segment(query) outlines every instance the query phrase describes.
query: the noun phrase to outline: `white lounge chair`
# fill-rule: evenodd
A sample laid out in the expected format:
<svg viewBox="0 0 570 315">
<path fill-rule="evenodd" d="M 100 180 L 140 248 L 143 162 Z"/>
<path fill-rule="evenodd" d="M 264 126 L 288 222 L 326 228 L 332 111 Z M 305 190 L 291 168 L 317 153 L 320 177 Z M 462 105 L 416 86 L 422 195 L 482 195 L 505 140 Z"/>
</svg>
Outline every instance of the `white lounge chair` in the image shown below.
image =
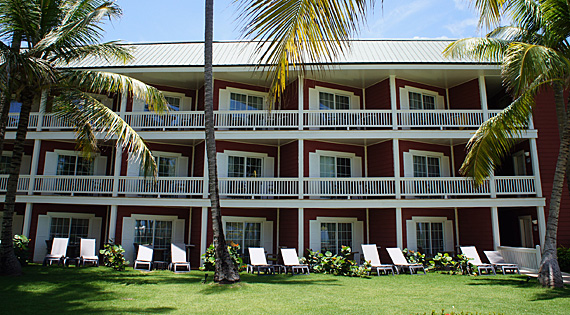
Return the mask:
<svg viewBox="0 0 570 315">
<path fill-rule="evenodd" d="M 99 266 L 99 258 L 96 254 L 96 240 L 94 239 L 81 239 L 80 244 L 80 264 L 84 266 L 85 266 L 85 263 L 91 263 L 97 266 Z"/>
<path fill-rule="evenodd" d="M 281 248 L 282 257 L 285 268 L 285 273 L 287 273 L 287 268 L 290 268 L 292 276 L 294 275 L 296 270 L 302 273 L 310 274 L 309 267 L 307 264 L 303 264 L 299 263 L 299 259 L 295 248 Z"/>
<path fill-rule="evenodd" d="M 371 271 L 376 270 L 379 277 L 382 270 L 386 275 L 389 271 L 394 276 L 394 265 L 388 264 L 381 264 L 380 259 L 376 244 L 361 244 L 364 256 L 364 260 L 370 262 L 371 266 Z"/>
<path fill-rule="evenodd" d="M 147 265 L 148 267 L 147 269 L 143 269 L 150 271 L 152 267 L 153 256 L 153 252 L 154 252 L 152 247 L 147 245 L 139 245 L 138 248 L 137 259 L 135 260 L 134 267 L 132 268 L 137 269 L 138 264 L 139 265 Z"/>
<path fill-rule="evenodd" d="M 410 274 L 413 274 L 415 269 L 417 275 L 419 273 L 420 268 L 425 276 L 426 272 L 423 264 L 411 264 L 407 261 L 402 252 L 401 248 L 386 248 L 387 251 L 399 275 L 401 269 L 406 270 L 404 269 L 409 269 Z"/>
<path fill-rule="evenodd" d="M 190 270 L 190 264 L 186 258 L 186 245 L 182 243 L 175 244 L 171 244 L 171 262 L 169 268 L 171 270 L 174 272 L 189 272 Z M 184 267 L 185 270 L 179 271 L 177 269 L 177 267 Z"/>
<path fill-rule="evenodd" d="M 505 273 L 509 271 L 516 272 L 520 275 L 519 265 L 511 263 L 507 263 L 502 255 L 497 251 L 484 251 L 485 254 L 491 264 L 495 269 L 495 270 L 500 269 L 504 275 Z"/>
<path fill-rule="evenodd" d="M 269 265 L 267 262 L 264 248 L 254 248 L 250 247 L 248 249 L 250 257 L 250 263 L 247 268 L 247 272 L 254 273 L 257 269 L 258 276 L 262 270 L 266 274 L 275 274 L 275 270 L 273 265 Z"/>
<path fill-rule="evenodd" d="M 460 248 L 463 255 L 470 259 L 470 264 L 476 267 L 480 276 L 484 270 L 486 270 L 488 274 L 493 273 L 493 275 L 497 275 L 496 274 L 494 267 L 490 264 L 486 264 L 482 262 L 475 247 L 473 246 L 461 246 Z"/>
<path fill-rule="evenodd" d="M 57 261 L 58 265 L 65 263 L 67 248 L 69 242 L 69 238 L 54 238 L 52 242 L 51 252 L 45 256 L 43 263 L 44 266 L 48 264 L 51 265 L 53 261 Z"/>
</svg>

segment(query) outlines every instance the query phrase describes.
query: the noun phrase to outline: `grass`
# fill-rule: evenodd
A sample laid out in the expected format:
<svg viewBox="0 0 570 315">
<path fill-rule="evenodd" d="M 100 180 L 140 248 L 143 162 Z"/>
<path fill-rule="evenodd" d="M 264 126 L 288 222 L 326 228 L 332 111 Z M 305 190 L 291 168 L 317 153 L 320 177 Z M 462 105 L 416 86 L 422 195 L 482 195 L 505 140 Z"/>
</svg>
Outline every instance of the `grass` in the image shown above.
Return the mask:
<svg viewBox="0 0 570 315">
<path fill-rule="evenodd" d="M 534 279 L 527 282 L 526 276 L 454 276 L 432 273 L 425 276 L 406 275 L 363 278 L 351 278 L 317 274 L 306 276 L 292 276 L 288 275 L 262 276 L 242 274 L 242 282 L 234 285 L 219 285 L 209 282 L 203 285 L 204 272 L 196 271 L 184 274 L 176 274 L 166 271 L 156 271 L 144 273 L 130 269 L 124 272 L 117 272 L 105 267 L 71 268 L 32 266 L 24 267 L 24 275 L 20 277 L 0 277 L 0 303 L 3 314 L 39 314 L 79 312 L 89 314 L 107 313 L 118 314 L 156 313 L 161 314 L 231 313 L 236 314 L 305 314 L 309 313 L 396 314 L 414 314 L 442 310 L 458 312 L 517 314 L 567 314 L 570 309 L 570 289 L 543 289 Z"/>
</svg>

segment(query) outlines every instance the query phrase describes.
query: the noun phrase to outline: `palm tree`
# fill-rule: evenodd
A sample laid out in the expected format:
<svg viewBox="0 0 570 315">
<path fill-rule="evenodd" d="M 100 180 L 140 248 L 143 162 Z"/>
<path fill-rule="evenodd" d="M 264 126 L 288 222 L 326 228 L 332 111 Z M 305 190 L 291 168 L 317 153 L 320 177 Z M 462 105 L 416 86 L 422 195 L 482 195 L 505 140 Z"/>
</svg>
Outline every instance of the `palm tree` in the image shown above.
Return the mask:
<svg viewBox="0 0 570 315">
<path fill-rule="evenodd" d="M 367 10 L 371 5 L 369 0 L 337 0 L 333 1 L 289 0 L 238 0 L 241 13 L 239 19 L 244 23 L 242 33 L 251 40 L 259 40 L 258 51 L 263 53 L 258 64 L 269 64 L 268 75 L 271 78 L 268 101 L 270 108 L 281 96 L 288 81 L 290 68 L 298 66 L 304 71 L 303 65 L 308 62 L 332 60 L 349 48 L 349 40 L 358 30 Z M 222 226 L 217 177 L 215 135 L 213 120 L 212 42 L 213 38 L 213 0 L 206 0 L 205 51 L 205 123 L 206 145 L 214 243 L 216 255 L 216 267 L 214 281 L 222 283 L 232 283 L 240 280 L 228 253 Z"/>
<path fill-rule="evenodd" d="M 468 153 L 461 169 L 462 173 L 474 178 L 478 184 L 488 177 L 510 151 L 516 138 L 520 136 L 525 128 L 534 108 L 536 95 L 543 86 L 551 86 L 555 94 L 555 106 L 557 111 L 560 139 L 559 153 L 554 176 L 543 252 L 539 276 L 539 280 L 544 286 L 559 287 L 563 285 L 562 278 L 557 259 L 556 246 L 558 220 L 565 174 L 569 167 L 570 139 L 570 116 L 566 109 L 562 91 L 567 88 L 570 77 L 570 64 L 567 38 L 570 34 L 568 11 L 569 7 L 567 1 L 549 0 L 539 1 L 517 0 L 478 0 L 474 3 L 481 13 L 480 23 L 489 26 L 496 26 L 504 15 L 509 16 L 516 25 L 508 27 L 498 27 L 484 38 L 471 38 L 459 40 L 446 48 L 444 54 L 454 57 L 474 57 L 481 60 L 501 62 L 503 81 L 515 100 L 500 114 L 483 123 L 467 145 Z"/>
<path fill-rule="evenodd" d="M 4 14 L 0 20 L 0 33 L 3 38 L 11 38 L 13 42 L 21 36 L 21 41 L 27 44 L 27 50 L 10 49 L 4 44 L 0 44 L 0 69 L 13 69 L 9 71 L 1 71 L 0 78 L 4 98 L 14 95 L 22 103 L 11 163 L 4 206 L 0 267 L 0 273 L 17 276 L 22 270 L 14 254 L 12 244 L 12 218 L 24 144 L 32 102 L 44 91 L 50 90 L 57 94 L 53 108 L 56 115 L 70 121 L 75 127 L 79 147 L 88 156 L 97 149 L 97 133 L 118 137 L 117 146 L 127 150 L 131 159 L 140 159 L 146 173 L 156 174 L 156 163 L 142 138 L 124 121 L 117 114 L 86 93 L 132 93 L 133 97 L 145 100 L 151 108 L 160 112 L 166 110 L 167 102 L 159 91 L 139 81 L 117 74 L 71 69 L 63 66 L 91 55 L 112 60 L 126 61 L 132 58 L 128 50 L 114 42 L 100 44 L 102 29 L 100 25 L 105 18 L 113 19 L 121 16 L 120 8 L 113 3 L 97 0 L 75 0 L 33 1 L 1 0 L 0 9 Z"/>
</svg>

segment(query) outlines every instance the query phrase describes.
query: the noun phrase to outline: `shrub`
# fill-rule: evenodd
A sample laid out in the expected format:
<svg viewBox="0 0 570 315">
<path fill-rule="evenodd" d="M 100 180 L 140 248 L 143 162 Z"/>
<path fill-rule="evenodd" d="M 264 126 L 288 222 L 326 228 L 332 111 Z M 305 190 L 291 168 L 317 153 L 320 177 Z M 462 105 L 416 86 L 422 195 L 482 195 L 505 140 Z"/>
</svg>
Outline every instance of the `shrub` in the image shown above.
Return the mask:
<svg viewBox="0 0 570 315">
<path fill-rule="evenodd" d="M 470 263 L 470 259 L 463 255 L 458 255 L 454 258 L 447 253 L 442 254 L 440 253 L 436 253 L 438 254 L 429 261 L 430 265 L 428 269 L 433 270 L 449 272 L 449 274 L 468 274 L 470 270 L 473 270 L 473 268 L 469 268 Z"/>
<path fill-rule="evenodd" d="M 105 244 L 104 249 L 100 249 L 100 254 L 104 255 L 104 261 L 105 266 L 110 267 L 118 271 L 123 271 L 129 262 L 125 260 L 124 255 L 125 251 L 121 245 L 117 245 L 112 243 L 107 243 L 109 244 Z"/>
<path fill-rule="evenodd" d="M 243 263 L 243 260 L 239 253 L 241 248 L 239 244 L 231 242 L 232 243 L 226 247 L 228 247 L 228 251 L 232 260 L 238 271 L 242 271 L 246 269 L 247 265 Z M 201 257 L 204 263 L 200 270 L 207 271 L 215 271 L 215 249 L 214 244 L 211 244 L 206 251 Z"/>
<path fill-rule="evenodd" d="M 561 271 L 566 272 L 570 272 L 570 248 L 561 247 L 557 249 L 558 260 Z"/>
<path fill-rule="evenodd" d="M 13 240 L 14 252 L 21 265 L 27 265 L 30 259 L 29 240 L 25 235 L 14 235 Z"/>
<path fill-rule="evenodd" d="M 361 266 L 358 266 L 356 262 L 348 258 L 351 254 L 351 248 L 347 246 L 342 246 L 340 254 L 334 255 L 329 251 L 324 253 L 308 250 L 308 256 L 301 261 L 310 265 L 312 272 L 346 276 L 353 276 L 364 277 L 368 275 L 370 271 L 370 264 L 367 262 Z"/>
<path fill-rule="evenodd" d="M 425 254 L 423 254 L 418 251 L 409 250 L 406 248 L 402 251 L 408 262 L 412 264 L 421 264 L 425 266 L 426 266 L 426 261 Z"/>
</svg>

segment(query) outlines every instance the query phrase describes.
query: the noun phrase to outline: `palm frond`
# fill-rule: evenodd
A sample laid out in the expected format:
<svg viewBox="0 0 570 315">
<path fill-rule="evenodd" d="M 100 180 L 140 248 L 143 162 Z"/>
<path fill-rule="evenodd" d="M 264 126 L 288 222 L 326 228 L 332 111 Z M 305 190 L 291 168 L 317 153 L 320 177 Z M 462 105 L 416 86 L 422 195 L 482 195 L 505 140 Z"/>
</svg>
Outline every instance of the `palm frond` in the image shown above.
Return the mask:
<svg viewBox="0 0 570 315">
<path fill-rule="evenodd" d="M 336 1 L 314 0 L 287 0 L 283 1 L 263 0 L 237 0 L 241 3 L 239 19 L 243 22 L 242 34 L 247 38 L 260 41 L 257 47 L 258 52 L 262 52 L 259 62 L 269 64 L 271 83 L 269 102 L 270 106 L 281 96 L 286 86 L 290 67 L 298 66 L 303 73 L 305 64 L 320 61 L 332 61 L 345 52 L 349 45 L 349 40 L 358 30 L 365 17 L 367 10 L 372 6 L 372 2 L 367 0 L 340 0 Z"/>
<path fill-rule="evenodd" d="M 491 37 L 485 37 L 483 38 L 475 37 L 473 38 L 467 38 L 458 40 L 447 46 L 443 52 L 444 57 L 457 59 L 468 58 L 472 58 L 481 62 L 501 62 L 510 42 L 510 41 L 504 39 Z"/>
<path fill-rule="evenodd" d="M 158 170 L 156 162 L 145 142 L 120 116 L 111 109 L 101 103 L 96 99 L 85 93 L 78 91 L 72 91 L 63 93 L 54 99 L 53 111 L 56 117 L 68 120 L 75 126 L 76 137 L 78 142 L 78 148 L 82 150 L 86 156 L 90 157 L 95 152 L 97 152 L 97 144 L 96 133 L 104 134 L 105 140 L 109 140 L 114 137 L 118 137 L 117 146 L 129 152 L 129 159 L 135 160 L 140 160 L 141 165 L 144 170 L 145 176 L 149 174 L 156 178 Z"/>
<path fill-rule="evenodd" d="M 553 33 L 561 41 L 566 41 L 566 39 L 570 37 L 570 23 L 567 21 L 570 21 L 570 3 L 565 0 L 543 0 L 542 4 L 545 21 L 546 19 L 549 23 L 549 32 Z"/>
<path fill-rule="evenodd" d="M 41 20 L 41 10 L 36 1 L 6 0 L 0 0 L 0 20 L 1 30 L 0 37 L 7 38 L 11 38 L 14 32 L 18 32 L 24 35 L 25 40 L 29 34 L 34 34 L 37 30 L 39 28 L 37 23 Z"/>
<path fill-rule="evenodd" d="M 501 16 L 504 11 L 506 4 L 511 0 L 471 0 L 471 3 L 480 14 L 479 25 L 491 29 L 499 25 L 501 20 Z"/>
<path fill-rule="evenodd" d="M 96 57 L 104 59 L 110 62 L 117 62 L 126 63 L 134 58 L 131 53 L 133 48 L 117 44 L 119 43 L 115 41 L 106 43 L 74 47 L 67 47 L 55 48 L 52 55 L 48 57 L 50 61 L 60 65 L 68 64 L 73 61 L 80 60 L 89 57 Z"/>
<path fill-rule="evenodd" d="M 461 174 L 472 178 L 477 186 L 485 181 L 484 180 L 490 176 L 508 154 L 515 143 L 517 138 L 521 136 L 528 125 L 535 103 L 534 97 L 542 84 L 537 84 L 515 100 L 506 108 L 496 116 L 483 123 L 469 141 L 466 147 L 467 151 L 467 155 L 460 169 Z"/>
<path fill-rule="evenodd" d="M 168 111 L 168 103 L 162 94 L 159 90 L 140 81 L 120 74 L 106 72 L 82 70 L 59 70 L 62 74 L 63 83 L 71 87 L 98 94 L 118 93 L 120 94 L 132 93 L 133 97 L 144 101 L 148 104 L 149 110 L 161 113 Z"/>
<path fill-rule="evenodd" d="M 539 82 L 543 82 L 567 78 L 570 74 L 570 62 L 561 53 L 554 49 L 548 47 L 519 42 L 515 42 L 510 44 L 505 54 L 502 69 L 503 83 L 514 96 L 517 97 L 525 92 L 528 87 Z"/>
</svg>

